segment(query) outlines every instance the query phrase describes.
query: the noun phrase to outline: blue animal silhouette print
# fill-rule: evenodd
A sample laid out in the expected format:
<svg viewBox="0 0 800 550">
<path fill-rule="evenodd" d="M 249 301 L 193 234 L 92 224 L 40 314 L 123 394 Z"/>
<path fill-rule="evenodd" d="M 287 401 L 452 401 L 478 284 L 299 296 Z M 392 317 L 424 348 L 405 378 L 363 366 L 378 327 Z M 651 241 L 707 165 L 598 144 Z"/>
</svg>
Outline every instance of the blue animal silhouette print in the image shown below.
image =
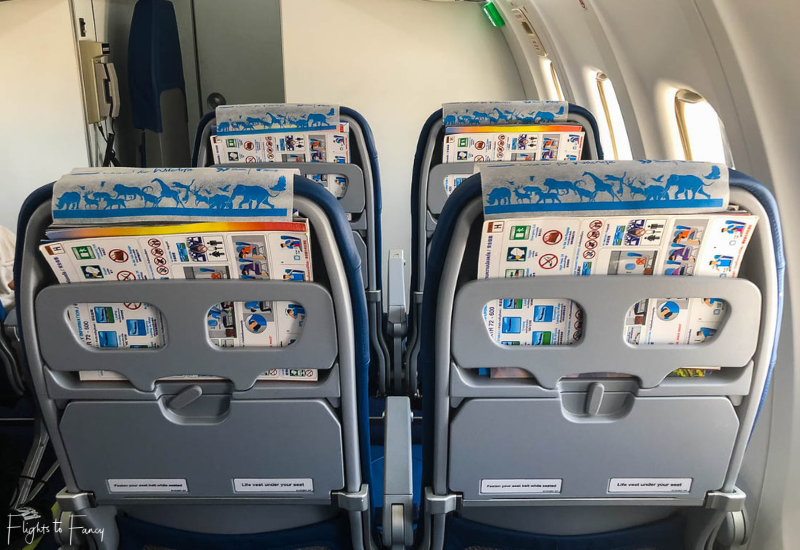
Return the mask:
<svg viewBox="0 0 800 550">
<path fill-rule="evenodd" d="M 80 193 L 76 191 L 74 192 L 64 192 L 59 198 L 56 204 L 56 208 L 60 210 L 63 209 L 77 209 L 80 207 L 81 197 Z"/>
<path fill-rule="evenodd" d="M 287 176 L 279 175 L 276 182 L 269 187 L 262 185 L 240 184 L 211 185 L 205 184 L 196 185 L 194 178 L 188 183 L 175 181 L 170 183 L 160 178 L 151 178 L 150 184 L 141 186 L 128 183 L 100 182 L 99 186 L 89 186 L 79 185 L 54 197 L 54 211 L 76 211 L 86 212 L 88 217 L 116 217 L 110 212 L 104 215 L 101 211 L 128 210 L 127 214 L 120 211 L 120 215 L 135 216 L 162 215 L 199 215 L 191 210 L 221 211 L 228 210 L 271 210 L 270 216 L 285 215 L 286 208 L 279 208 L 271 201 L 288 190 Z M 75 214 L 60 216 L 74 218 Z"/>
<path fill-rule="evenodd" d="M 531 203 L 533 191 L 532 187 L 526 187 L 522 188 L 518 187 L 514 187 L 513 190 L 517 203 L 525 203 L 523 202 Z"/>
<path fill-rule="evenodd" d="M 103 204 L 102 210 L 126 208 L 126 206 L 124 198 L 112 196 L 110 193 L 103 191 L 94 191 L 92 195 L 93 200 Z M 100 185 L 101 189 L 105 184 L 104 180 Z M 87 207 L 90 201 L 86 200 Z M 82 190 L 85 187 L 81 186 Z"/>
<path fill-rule="evenodd" d="M 547 192 L 538 187 L 526 187 L 526 190 L 531 189 L 533 193 L 537 194 L 537 203 L 548 203 L 546 202 L 554 203 L 556 202 L 561 203 L 560 197 L 559 193 L 555 192 Z"/>
<path fill-rule="evenodd" d="M 677 200 L 682 193 L 684 200 L 688 200 L 690 191 L 692 193 L 691 200 L 695 199 L 698 193 L 710 199 L 713 197 L 705 191 L 705 187 L 713 185 L 713 183 L 706 184 L 700 177 L 692 175 L 684 175 L 672 174 L 667 181 L 666 190 L 669 191 L 672 187 L 676 187 L 675 196 Z M 713 169 L 710 175 L 704 177 L 711 180 L 715 173 Z M 715 177 L 719 177 L 719 167 L 713 166 L 717 173 Z"/>
<path fill-rule="evenodd" d="M 499 108 L 495 107 L 493 110 L 496 114 L 495 118 L 497 123 L 503 123 L 512 121 L 513 111 L 507 110 L 501 111 Z"/>
<path fill-rule="evenodd" d="M 84 191 L 83 194 L 84 202 L 87 209 L 93 208 L 98 210 L 100 207 L 100 200 L 93 195 L 95 194 Z"/>
<path fill-rule="evenodd" d="M 183 203 L 187 202 L 189 199 L 191 187 L 195 180 L 191 180 L 193 181 L 188 184 L 184 184 L 176 181 L 172 182 L 172 184 L 175 188 L 180 189 L 184 191 L 184 195 L 182 199 L 181 199 Z"/>
<path fill-rule="evenodd" d="M 599 177 L 593 173 L 588 171 L 583 172 L 583 176 L 589 176 L 593 180 L 594 184 L 594 188 L 595 198 L 597 194 L 604 193 L 609 194 L 612 198 L 612 203 L 614 200 L 619 201 L 621 200 L 613 190 L 613 185 L 604 181 Z"/>
<path fill-rule="evenodd" d="M 286 122 L 286 117 L 281 115 L 276 115 L 270 112 L 266 112 L 265 117 L 270 117 L 269 126 L 271 128 L 277 126 L 283 126 Z"/>
<path fill-rule="evenodd" d="M 332 116 L 333 112 L 331 112 L 330 115 L 327 115 L 319 113 L 312 113 L 308 115 L 307 120 L 309 127 L 313 127 L 328 126 L 329 124 L 328 120 L 328 116 Z"/>
<path fill-rule="evenodd" d="M 258 186 L 240 184 L 235 187 L 230 198 L 231 202 L 241 197 L 241 199 L 237 208 L 242 209 L 246 203 L 248 208 L 253 209 L 258 209 L 262 204 L 274 210 L 275 206 L 269 202 L 269 199 L 275 197 L 280 193 L 287 189 L 286 176 L 280 176 L 278 182 L 272 187 L 268 189 Z M 270 191 L 275 191 L 274 196 Z"/>
<path fill-rule="evenodd" d="M 532 184 L 525 186 L 513 180 L 506 180 L 504 184 L 489 190 L 485 197 L 487 213 L 515 211 L 514 205 L 524 205 L 519 211 L 536 211 L 542 209 L 527 205 L 557 205 L 544 210 L 568 210 L 572 207 L 558 207 L 563 203 L 587 203 L 587 207 L 574 207 L 580 210 L 586 210 L 589 203 L 619 203 L 615 208 L 637 208 L 634 203 L 654 203 L 665 201 L 664 207 L 681 207 L 673 202 L 704 200 L 721 201 L 707 190 L 722 176 L 720 168 L 715 164 L 707 175 L 700 176 L 691 174 L 664 174 L 639 180 L 627 172 L 603 174 L 599 171 L 585 170 L 578 179 L 569 178 L 557 179 L 549 176 L 538 182 L 536 176 L 527 176 Z M 706 203 L 698 206 L 713 206 Z M 648 207 L 658 207 L 654 204 Z"/>
<path fill-rule="evenodd" d="M 90 209 L 99 210 L 103 207 L 103 210 L 115 207 L 124 207 L 124 200 L 115 199 L 108 193 L 104 191 L 97 191 L 91 192 L 86 190 L 86 187 L 82 185 L 78 187 L 82 190 L 83 201 L 84 199 L 85 209 L 90 210 Z M 101 188 L 105 183 L 106 182 L 101 182 Z"/>
<path fill-rule="evenodd" d="M 143 191 L 141 188 L 132 186 L 127 186 L 123 184 L 116 184 L 113 188 L 116 198 L 121 199 L 126 201 L 135 199 L 138 197 L 144 200 Z"/>
<path fill-rule="evenodd" d="M 565 195 L 571 192 L 577 193 L 578 188 L 576 184 L 571 181 L 561 180 L 557 180 L 553 178 L 547 178 L 543 183 L 544 187 L 546 187 L 549 192 L 554 192 L 560 195 L 563 190 Z M 529 178 L 533 181 L 534 177 Z"/>
<path fill-rule="evenodd" d="M 227 195 L 223 193 L 217 194 L 211 194 L 207 189 L 205 194 L 196 189 L 192 189 L 191 191 L 194 196 L 194 201 L 197 206 L 204 204 L 210 209 L 226 209 L 231 207 L 231 198 Z"/>
<path fill-rule="evenodd" d="M 154 178 L 151 183 L 157 183 L 160 187 L 159 203 L 161 200 L 168 199 L 174 201 L 176 207 L 186 207 L 181 200 L 178 191 L 171 188 L 163 181 L 158 178 Z"/>
<path fill-rule="evenodd" d="M 336 108 L 331 108 L 327 113 L 317 112 L 311 112 L 306 114 L 295 116 L 291 114 L 283 114 L 276 112 L 266 111 L 263 115 L 247 116 L 243 119 L 243 115 L 238 115 L 238 120 L 220 121 L 217 125 L 217 133 L 222 134 L 240 131 L 261 131 L 273 129 L 297 129 L 334 127 L 338 121 L 330 119 L 336 115 Z"/>
<path fill-rule="evenodd" d="M 242 184 L 236 185 L 230 195 L 226 194 L 232 185 L 219 186 L 216 193 L 212 193 L 207 189 L 202 190 L 196 189 L 191 190 L 196 207 L 203 205 L 208 209 L 259 209 L 262 205 L 272 209 L 276 207 L 269 201 L 287 189 L 287 181 L 285 176 L 279 176 L 277 183 L 268 189 L 262 186 Z M 238 199 L 238 203 L 234 202 Z"/>
<path fill-rule="evenodd" d="M 639 180 L 640 185 L 636 185 L 635 181 L 625 181 L 623 185 L 628 188 L 631 198 L 635 199 L 637 195 L 645 198 L 647 197 L 645 184 Z"/>
<path fill-rule="evenodd" d="M 452 112 L 448 112 L 443 119 L 444 126 L 463 125 L 515 124 L 513 123 L 532 124 L 551 123 L 565 114 L 565 109 L 562 104 L 557 111 L 541 110 L 542 104 L 534 102 L 529 104 L 512 105 L 513 109 L 500 109 L 504 104 L 494 105 L 485 105 L 484 109 L 479 110 L 470 105 L 463 106 Z"/>
<path fill-rule="evenodd" d="M 487 204 L 490 205 L 497 204 L 495 205 L 510 204 L 511 202 L 511 191 L 507 188 L 499 187 L 494 189 L 488 194 L 487 199 Z"/>
</svg>

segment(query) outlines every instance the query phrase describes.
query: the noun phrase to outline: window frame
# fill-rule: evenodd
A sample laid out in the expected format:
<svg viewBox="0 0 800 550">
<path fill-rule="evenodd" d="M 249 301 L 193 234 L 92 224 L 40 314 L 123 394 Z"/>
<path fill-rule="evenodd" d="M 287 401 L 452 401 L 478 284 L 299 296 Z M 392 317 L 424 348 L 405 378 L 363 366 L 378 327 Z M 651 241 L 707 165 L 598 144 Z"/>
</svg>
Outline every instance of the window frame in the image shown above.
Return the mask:
<svg viewBox="0 0 800 550">
<path fill-rule="evenodd" d="M 689 161 L 693 160 L 688 128 L 685 115 L 685 104 L 696 104 L 702 102 L 708 103 L 704 97 L 697 93 L 687 89 L 680 89 L 676 91 L 674 101 L 675 112 L 678 126 L 678 131 L 684 155 L 684 159 Z M 725 141 L 723 135 L 723 143 Z"/>
<path fill-rule="evenodd" d="M 619 155 L 616 137 L 614 128 L 603 83 L 610 80 L 606 74 L 601 71 L 597 71 L 595 74 L 595 78 L 602 108 L 603 109 L 609 131 L 610 138 L 614 159 L 619 159 Z"/>
<path fill-rule="evenodd" d="M 564 101 L 564 97 L 563 90 L 561 86 L 555 66 L 552 60 L 548 59 L 547 58 L 546 63 L 549 64 L 550 80 L 555 90 L 558 101 Z"/>
</svg>

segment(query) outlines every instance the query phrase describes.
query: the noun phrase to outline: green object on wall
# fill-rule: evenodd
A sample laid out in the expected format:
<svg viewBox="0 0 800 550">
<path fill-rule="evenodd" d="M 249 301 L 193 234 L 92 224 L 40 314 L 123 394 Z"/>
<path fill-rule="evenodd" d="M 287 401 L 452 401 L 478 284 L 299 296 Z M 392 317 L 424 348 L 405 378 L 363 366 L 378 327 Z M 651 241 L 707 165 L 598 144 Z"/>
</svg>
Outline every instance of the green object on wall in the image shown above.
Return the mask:
<svg viewBox="0 0 800 550">
<path fill-rule="evenodd" d="M 498 28 L 503 27 L 505 23 L 503 18 L 496 6 L 491 1 L 487 1 L 482 7 L 484 12 L 494 27 Z"/>
</svg>

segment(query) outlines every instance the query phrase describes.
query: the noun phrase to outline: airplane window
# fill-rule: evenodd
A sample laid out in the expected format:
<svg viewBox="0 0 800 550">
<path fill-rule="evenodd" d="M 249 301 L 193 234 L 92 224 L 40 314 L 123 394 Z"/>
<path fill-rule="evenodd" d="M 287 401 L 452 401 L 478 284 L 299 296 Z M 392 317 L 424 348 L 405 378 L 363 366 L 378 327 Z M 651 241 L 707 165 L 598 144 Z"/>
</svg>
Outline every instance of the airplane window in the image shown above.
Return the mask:
<svg viewBox="0 0 800 550">
<path fill-rule="evenodd" d="M 562 102 L 564 99 L 563 93 L 557 73 L 552 61 L 548 60 L 544 62 L 548 66 L 550 78 L 548 82 L 548 95 L 550 99 L 557 99 Z"/>
<path fill-rule="evenodd" d="M 688 90 L 679 90 L 675 97 L 675 108 L 681 142 L 686 160 L 691 160 L 727 163 L 729 157 L 725 140 L 723 126 L 715 110 L 703 97 L 696 93 Z"/>
<path fill-rule="evenodd" d="M 613 153 L 613 158 L 617 160 L 632 160 L 632 155 L 624 120 L 621 111 L 611 80 L 603 72 L 597 72 L 596 77 L 598 91 L 605 117 L 607 128 L 605 132 L 601 125 L 601 139 L 605 151 Z"/>
</svg>

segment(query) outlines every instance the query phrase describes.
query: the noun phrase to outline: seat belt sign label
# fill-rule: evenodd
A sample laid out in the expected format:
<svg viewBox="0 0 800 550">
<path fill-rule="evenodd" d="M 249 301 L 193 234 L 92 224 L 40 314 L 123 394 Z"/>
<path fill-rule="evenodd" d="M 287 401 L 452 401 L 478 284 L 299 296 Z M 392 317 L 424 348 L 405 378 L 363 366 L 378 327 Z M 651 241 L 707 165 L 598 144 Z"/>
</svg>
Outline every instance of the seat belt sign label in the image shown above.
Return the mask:
<svg viewBox="0 0 800 550">
<path fill-rule="evenodd" d="M 109 493 L 188 493 L 188 488 L 186 479 L 107 479 Z"/>
<path fill-rule="evenodd" d="M 488 495 L 495 494 L 561 494 L 562 479 L 481 479 L 480 494 L 484 494 Z"/>
<path fill-rule="evenodd" d="M 690 492 L 692 482 L 692 478 L 611 478 L 609 481 L 608 493 L 686 493 Z"/>
<path fill-rule="evenodd" d="M 240 493 L 310 493 L 314 491 L 313 486 L 313 480 L 310 478 L 278 478 L 274 479 L 256 478 L 235 478 L 233 481 L 235 492 Z"/>
</svg>

